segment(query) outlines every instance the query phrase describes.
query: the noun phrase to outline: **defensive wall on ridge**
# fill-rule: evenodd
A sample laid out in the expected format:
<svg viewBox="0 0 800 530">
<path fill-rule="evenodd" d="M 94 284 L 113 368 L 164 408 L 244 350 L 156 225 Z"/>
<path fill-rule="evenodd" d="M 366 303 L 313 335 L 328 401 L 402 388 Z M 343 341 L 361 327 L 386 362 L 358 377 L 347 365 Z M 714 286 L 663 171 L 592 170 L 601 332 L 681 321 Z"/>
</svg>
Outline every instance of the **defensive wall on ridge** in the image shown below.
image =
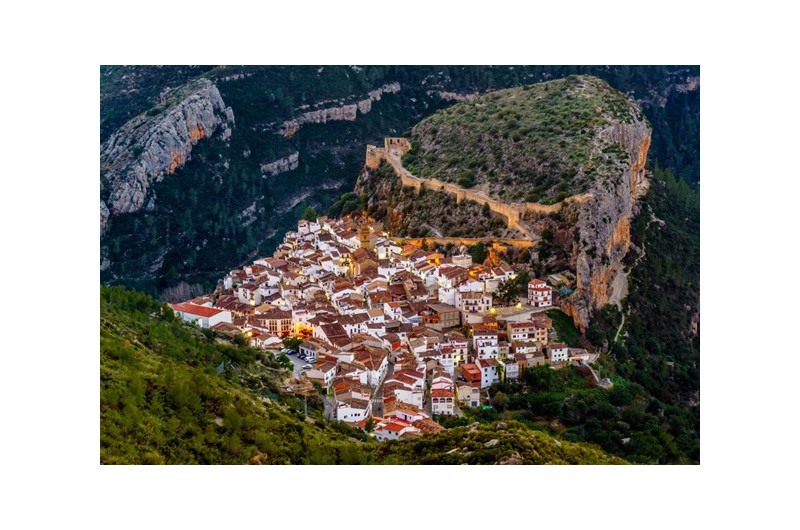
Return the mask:
<svg viewBox="0 0 800 530">
<path fill-rule="evenodd" d="M 455 196 L 458 204 L 467 199 L 483 205 L 487 203 L 491 211 L 506 217 L 508 226 L 522 232 L 528 239 L 532 240 L 536 238 L 524 224 L 522 220 L 525 215 L 530 213 L 547 214 L 557 213 L 567 204 L 574 202 L 583 202 L 589 198 L 591 194 L 574 195 L 552 205 L 546 205 L 538 203 L 514 203 L 510 204 L 499 201 L 490 197 L 483 191 L 467 189 L 455 184 L 441 181 L 437 179 L 422 179 L 415 176 L 402 165 L 401 158 L 412 147 L 407 138 L 386 137 L 382 148 L 372 145 L 367 145 L 366 166 L 371 169 L 377 169 L 382 161 L 387 161 L 401 180 L 403 186 L 412 187 L 418 192 L 423 188 L 444 191 Z"/>
</svg>

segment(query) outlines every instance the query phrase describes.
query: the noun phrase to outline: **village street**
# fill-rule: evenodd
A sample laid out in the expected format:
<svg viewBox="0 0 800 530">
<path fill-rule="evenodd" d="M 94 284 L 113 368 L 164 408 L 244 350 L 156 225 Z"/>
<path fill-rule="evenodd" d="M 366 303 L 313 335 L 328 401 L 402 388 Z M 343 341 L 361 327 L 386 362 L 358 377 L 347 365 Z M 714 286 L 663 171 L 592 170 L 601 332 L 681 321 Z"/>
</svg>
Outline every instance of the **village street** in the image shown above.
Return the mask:
<svg viewBox="0 0 800 530">
<path fill-rule="evenodd" d="M 375 391 L 372 398 L 372 416 L 383 417 L 383 380 Z M 394 372 L 394 363 L 388 363 L 387 373 L 384 379 L 388 378 L 392 376 Z"/>
</svg>

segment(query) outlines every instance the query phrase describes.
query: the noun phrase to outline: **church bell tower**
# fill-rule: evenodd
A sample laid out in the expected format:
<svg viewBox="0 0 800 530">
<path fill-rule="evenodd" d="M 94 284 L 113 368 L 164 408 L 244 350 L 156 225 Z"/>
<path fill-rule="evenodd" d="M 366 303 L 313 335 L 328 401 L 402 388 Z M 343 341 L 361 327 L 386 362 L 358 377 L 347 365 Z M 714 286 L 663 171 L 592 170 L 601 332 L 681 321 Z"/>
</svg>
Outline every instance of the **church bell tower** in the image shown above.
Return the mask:
<svg viewBox="0 0 800 530">
<path fill-rule="evenodd" d="M 360 225 L 360 247 L 367 250 L 372 251 L 372 246 L 370 236 L 371 236 L 370 227 L 366 221 L 362 221 Z"/>
</svg>

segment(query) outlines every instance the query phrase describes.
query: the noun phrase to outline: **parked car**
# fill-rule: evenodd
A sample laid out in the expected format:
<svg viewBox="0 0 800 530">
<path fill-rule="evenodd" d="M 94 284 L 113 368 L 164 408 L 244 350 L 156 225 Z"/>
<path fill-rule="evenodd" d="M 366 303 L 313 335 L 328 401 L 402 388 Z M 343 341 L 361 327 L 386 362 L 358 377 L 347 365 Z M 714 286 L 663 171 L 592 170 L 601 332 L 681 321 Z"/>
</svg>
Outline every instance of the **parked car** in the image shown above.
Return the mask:
<svg viewBox="0 0 800 530">
<path fill-rule="evenodd" d="M 458 378 L 456 378 L 460 381 L 465 382 L 467 381 L 465 377 L 463 376 L 458 376 Z"/>
<path fill-rule="evenodd" d="M 313 367 L 309 364 L 305 364 L 304 366 L 303 364 L 302 370 L 309 370 Z"/>
<path fill-rule="evenodd" d="M 306 360 L 306 358 L 307 358 L 305 354 L 301 353 L 297 356 L 302 360 Z"/>
</svg>

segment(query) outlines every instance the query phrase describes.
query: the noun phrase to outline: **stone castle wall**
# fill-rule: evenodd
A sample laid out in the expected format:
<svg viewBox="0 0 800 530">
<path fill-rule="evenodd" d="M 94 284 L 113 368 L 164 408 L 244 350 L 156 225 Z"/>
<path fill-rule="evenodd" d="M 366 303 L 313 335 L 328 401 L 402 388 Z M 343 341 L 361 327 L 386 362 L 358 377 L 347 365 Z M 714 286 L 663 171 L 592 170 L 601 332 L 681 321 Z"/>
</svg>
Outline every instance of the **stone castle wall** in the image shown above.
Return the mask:
<svg viewBox="0 0 800 530">
<path fill-rule="evenodd" d="M 522 224 L 522 220 L 526 214 L 549 214 L 559 212 L 565 204 L 584 201 L 591 195 L 587 194 L 572 196 L 558 203 L 550 205 L 545 205 L 537 203 L 520 203 L 508 204 L 487 196 L 483 191 L 464 188 L 456 184 L 435 179 L 422 179 L 415 176 L 403 166 L 400 159 L 412 147 L 407 138 L 385 138 L 383 149 L 373 145 L 367 145 L 366 166 L 371 169 L 376 169 L 382 161 L 386 161 L 392 167 L 404 186 L 414 188 L 418 193 L 423 187 L 436 191 L 444 191 L 455 196 L 458 204 L 467 199 L 483 205 L 488 204 L 491 211 L 506 218 L 508 226 L 522 232 L 529 239 L 534 239 L 534 235 Z"/>
</svg>

